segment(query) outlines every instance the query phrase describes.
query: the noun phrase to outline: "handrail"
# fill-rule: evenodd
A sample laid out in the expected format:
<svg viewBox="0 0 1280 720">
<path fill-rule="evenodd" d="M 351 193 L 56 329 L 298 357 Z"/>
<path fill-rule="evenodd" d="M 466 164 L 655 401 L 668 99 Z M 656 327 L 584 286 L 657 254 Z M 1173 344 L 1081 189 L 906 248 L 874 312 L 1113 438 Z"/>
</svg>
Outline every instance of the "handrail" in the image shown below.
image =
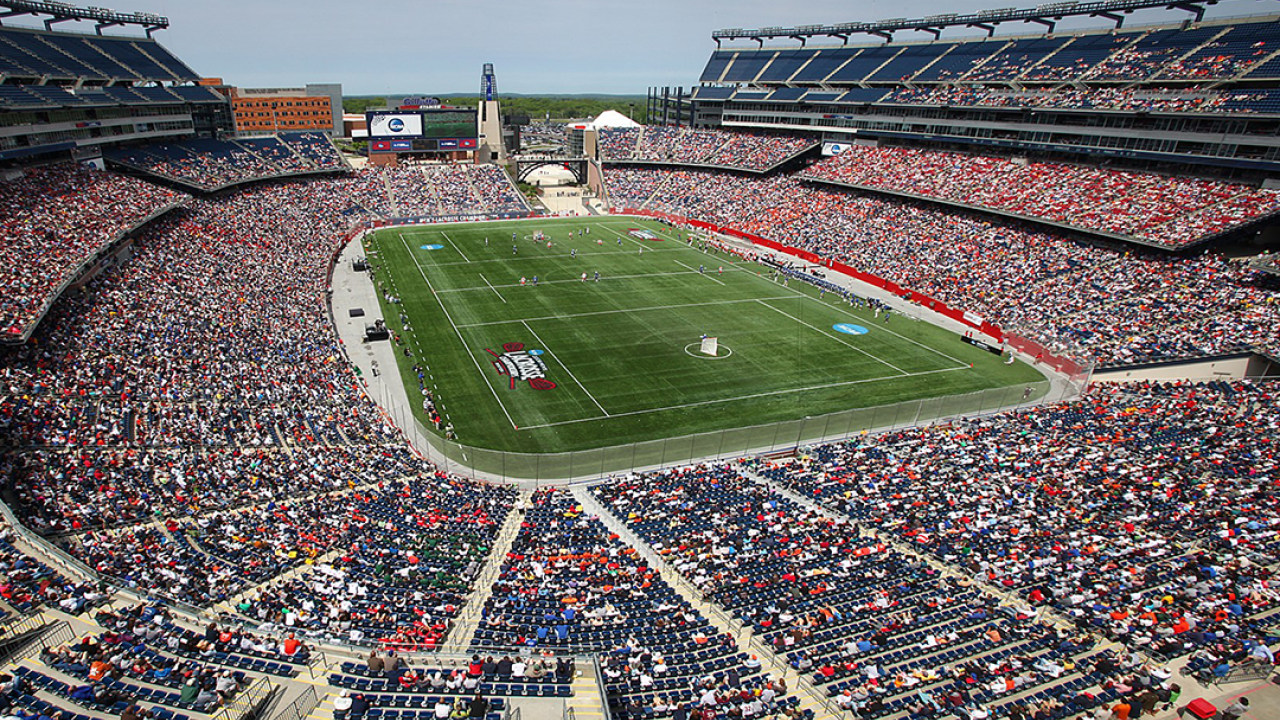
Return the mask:
<svg viewBox="0 0 1280 720">
<path fill-rule="evenodd" d="M 331 667 L 325 653 L 321 651 L 315 651 L 309 657 L 307 663 L 308 674 L 313 680 L 320 676 L 327 675 Z"/>
<path fill-rule="evenodd" d="M 308 685 L 303 691 L 292 703 L 272 715 L 271 720 L 303 720 L 309 716 L 314 709 L 318 706 L 320 701 L 314 687 Z"/>
<path fill-rule="evenodd" d="M 60 620 L 46 624 L 44 628 L 11 648 L 6 652 L 3 661 L 7 662 L 12 659 L 29 657 L 40 652 L 49 647 L 64 644 L 76 638 L 76 633 L 69 623 L 65 621 Z"/>
<path fill-rule="evenodd" d="M 231 702 L 218 710 L 213 716 L 213 720 L 250 720 L 255 717 L 257 712 L 276 689 L 276 685 L 265 677 L 260 677 L 256 682 L 235 695 Z"/>
<path fill-rule="evenodd" d="M 17 615 L 6 619 L 0 623 L 0 643 L 47 625 L 48 621 L 38 612 L 28 615 Z"/>
<path fill-rule="evenodd" d="M 600 665 L 599 654 L 591 657 L 592 667 L 596 685 L 601 701 L 601 705 L 600 709 L 603 714 L 603 720 L 612 720 L 609 698 L 604 680 L 604 674 Z"/>
</svg>

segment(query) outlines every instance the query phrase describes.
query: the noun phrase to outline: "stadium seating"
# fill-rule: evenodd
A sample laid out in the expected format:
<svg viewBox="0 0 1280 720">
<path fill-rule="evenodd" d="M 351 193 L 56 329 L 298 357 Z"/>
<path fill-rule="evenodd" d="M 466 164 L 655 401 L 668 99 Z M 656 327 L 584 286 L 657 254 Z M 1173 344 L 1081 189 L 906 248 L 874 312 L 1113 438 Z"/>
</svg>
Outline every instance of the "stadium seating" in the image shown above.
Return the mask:
<svg viewBox="0 0 1280 720">
<path fill-rule="evenodd" d="M 512 213 L 528 213 L 528 207 L 502 169 L 495 166 L 476 166 L 445 164 L 398 166 L 384 171 L 394 207 L 389 214 L 398 217 L 450 217 Z"/>
<path fill-rule="evenodd" d="M 638 717 L 660 697 L 664 705 L 692 703 L 708 693 L 722 696 L 768 683 L 746 661 L 732 637 L 721 634 L 659 577 L 638 552 L 613 538 L 599 520 L 584 514 L 578 503 L 565 490 L 554 489 L 535 492 L 517 536 L 497 578 L 471 646 L 481 654 L 511 652 L 522 648 L 600 651 L 611 707 L 625 717 Z"/>
<path fill-rule="evenodd" d="M 345 169 L 345 165 L 328 139 L 319 133 L 290 133 L 280 137 L 253 138 L 227 141 L 203 139 L 194 139 L 170 143 L 155 143 L 109 151 L 104 155 L 112 163 L 204 191 L 216 190 L 242 183 L 292 175 Z M 117 97 L 124 92 L 134 92 L 127 88 L 114 91 Z M 139 93 L 138 102 L 147 101 Z"/>
<path fill-rule="evenodd" d="M 1276 61 L 1270 57 L 1280 46 L 1280 30 L 1274 22 L 1243 19 L 1236 23 L 1215 23 L 1181 29 L 1142 28 L 1033 38 L 958 39 L 919 44 L 807 49 L 716 50 L 699 76 L 703 83 L 739 83 L 769 87 L 786 83 L 818 83 L 838 87 L 869 83 L 946 83 L 1002 80 L 1035 83 L 1189 80 L 1204 81 L 1273 78 Z"/>
<path fill-rule="evenodd" d="M 199 76 L 157 42 L 148 38 L 39 32 L 18 28 L 0 28 L 0 67 L 7 76 L 75 80 L 79 79 L 166 82 L 194 82 Z"/>
<path fill-rule="evenodd" d="M 1165 385 L 1115 385 L 1098 388 L 1085 400 L 936 428 L 893 433 L 870 440 L 817 448 L 811 456 L 794 462 L 749 464 L 764 477 L 817 500 L 864 525 L 876 527 L 949 564 L 958 564 L 992 585 L 1016 593 L 1032 606 L 1053 606 L 1073 620 L 1078 630 L 1102 633 L 1113 640 L 1170 658 L 1202 650 L 1221 656 L 1221 643 L 1237 648 L 1264 633 L 1280 599 L 1266 588 L 1271 571 L 1256 564 L 1277 550 L 1268 533 L 1277 521 L 1265 504 L 1227 508 L 1215 499 L 1216 489 L 1251 486 L 1276 463 L 1271 441 L 1258 442 L 1247 428 L 1275 422 L 1274 385 L 1181 383 Z M 1104 445 L 1125 456 L 1133 476 L 1117 481 L 1097 450 Z M 972 459 L 997 446 L 1008 461 L 981 472 Z M 1146 473 L 1158 466 L 1172 468 L 1155 481 Z M 1234 417 L 1244 405 L 1253 408 L 1247 419 Z M 1224 514 L 1242 512 L 1242 516 L 1223 522 Z M 1055 448 L 1050 455 L 1040 451 L 1047 443 Z M 1182 549 L 1196 542 L 1202 551 Z"/>
<path fill-rule="evenodd" d="M 0 317 L 0 336 L 15 338 L 27 333 L 67 283 L 75 279 L 96 256 L 127 232 L 184 199 L 186 195 L 128 178 L 67 165 L 28 170 L 20 177 L 0 184 L 5 199 L 0 210 Z"/>
<path fill-rule="evenodd" d="M 1280 211 L 1280 191 L 1227 183 L 1044 162 L 1018 162 L 1011 159 L 916 149 L 854 145 L 840 155 L 811 167 L 803 177 L 847 183 L 862 188 L 940 199 L 1137 239 L 1169 247 L 1180 247 Z"/>
<path fill-rule="evenodd" d="M 731 227 L 838 260 L 954 306 L 975 311 L 1003 328 L 1035 338 L 1054 351 L 1117 365 L 1217 354 L 1248 348 L 1280 349 L 1276 293 L 1247 268 L 1217 256 L 1177 260 L 1090 247 L 1017 224 L 833 188 L 809 186 L 788 175 L 759 179 L 695 170 L 606 167 L 606 178 L 614 207 L 643 207 Z M 1222 313 L 1206 317 L 1204 307 L 1220 308 Z"/>
<path fill-rule="evenodd" d="M 677 165 L 709 166 L 756 171 L 765 171 L 813 147 L 815 143 L 809 139 L 711 130 L 697 130 L 669 128 L 661 126 L 650 126 L 642 128 L 605 128 L 600 131 L 600 145 L 603 157 L 608 162 L 648 162 Z"/>
<path fill-rule="evenodd" d="M 592 488 L 602 501 L 712 600 L 753 623 L 775 649 L 831 696 L 844 696 L 864 716 L 876 717 L 913 710 L 921 701 L 945 707 L 954 692 L 968 703 L 986 704 L 1011 692 L 1042 686 L 1066 689 L 1066 667 L 1095 662 L 1092 639 L 1051 629 L 1029 610 L 993 607 L 988 597 L 940 576 L 938 569 L 862 537 L 848 522 L 799 505 L 725 465 L 686 468 Z"/>
</svg>

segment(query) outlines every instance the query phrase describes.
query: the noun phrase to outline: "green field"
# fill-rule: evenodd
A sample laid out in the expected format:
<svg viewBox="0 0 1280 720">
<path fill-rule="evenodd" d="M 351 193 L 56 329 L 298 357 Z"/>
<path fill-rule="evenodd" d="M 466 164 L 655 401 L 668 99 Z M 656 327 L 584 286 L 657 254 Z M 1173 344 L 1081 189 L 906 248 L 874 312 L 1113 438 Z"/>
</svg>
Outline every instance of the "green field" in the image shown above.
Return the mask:
<svg viewBox="0 0 1280 720">
<path fill-rule="evenodd" d="M 766 267 L 689 247 L 673 228 L 633 218 L 605 217 L 388 228 L 366 237 L 365 248 L 381 288 L 399 298 L 398 304 L 382 299 L 383 316 L 415 356 L 397 355 L 412 405 L 422 407 L 414 363 L 420 363 L 441 413 L 453 424 L 459 442 L 475 447 L 541 453 L 599 447 L 798 419 L 843 410 L 1036 382 L 1045 378 L 1026 364 L 1006 365 L 996 356 L 961 342 L 954 334 L 894 312 L 888 321 L 793 279 L 788 286 L 772 280 Z M 698 353 L 702 334 L 718 338 L 720 351 L 715 358 Z M 834 329 L 837 324 L 860 325 L 869 331 L 855 336 Z M 638 240 L 628 229 L 647 229 L 663 240 Z M 535 230 L 545 232 L 553 246 L 532 240 Z M 403 331 L 401 312 L 412 329 Z"/>
</svg>

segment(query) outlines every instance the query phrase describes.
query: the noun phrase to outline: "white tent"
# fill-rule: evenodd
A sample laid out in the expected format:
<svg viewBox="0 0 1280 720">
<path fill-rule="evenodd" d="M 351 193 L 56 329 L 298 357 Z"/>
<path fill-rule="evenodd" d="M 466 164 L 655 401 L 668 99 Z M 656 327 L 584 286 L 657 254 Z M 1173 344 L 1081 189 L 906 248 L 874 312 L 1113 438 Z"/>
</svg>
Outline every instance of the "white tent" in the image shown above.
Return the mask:
<svg viewBox="0 0 1280 720">
<path fill-rule="evenodd" d="M 639 128 L 640 124 L 620 113 L 614 110 L 607 110 L 594 119 L 587 127 L 591 129 L 612 128 Z"/>
</svg>

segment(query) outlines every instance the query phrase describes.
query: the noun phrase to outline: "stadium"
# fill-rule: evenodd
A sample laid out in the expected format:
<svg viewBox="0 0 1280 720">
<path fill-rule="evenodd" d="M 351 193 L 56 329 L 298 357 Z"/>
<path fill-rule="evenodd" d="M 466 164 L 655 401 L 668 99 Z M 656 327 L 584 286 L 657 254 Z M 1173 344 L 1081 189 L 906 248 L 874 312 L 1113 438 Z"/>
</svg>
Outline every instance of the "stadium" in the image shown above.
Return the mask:
<svg viewBox="0 0 1280 720">
<path fill-rule="evenodd" d="M 1280 372 L 1280 14 L 1228 16 L 1206 1 L 1102 0 L 819 25 L 711 30 L 697 86 L 649 88 L 643 125 L 615 112 L 553 125 L 503 113 L 491 64 L 473 104 L 410 95 L 346 119 L 338 86 L 238 89 L 200 74 L 161 41 L 168 17 L 36 0 L 0 0 L 0 711 L 7 720 L 829 720 L 1022 720 L 1280 717 L 1274 650 L 1280 645 Z"/>
</svg>

